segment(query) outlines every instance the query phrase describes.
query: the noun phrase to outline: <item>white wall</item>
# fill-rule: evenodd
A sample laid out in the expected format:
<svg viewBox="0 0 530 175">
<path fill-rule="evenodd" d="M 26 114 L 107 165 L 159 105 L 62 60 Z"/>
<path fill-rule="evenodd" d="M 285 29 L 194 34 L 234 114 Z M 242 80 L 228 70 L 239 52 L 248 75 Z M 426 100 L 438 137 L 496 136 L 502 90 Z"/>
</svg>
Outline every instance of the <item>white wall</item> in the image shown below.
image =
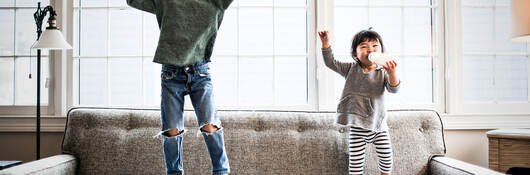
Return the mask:
<svg viewBox="0 0 530 175">
<path fill-rule="evenodd" d="M 447 130 L 444 132 L 447 151 L 447 157 L 451 157 L 460 160 L 487 168 L 488 166 L 488 140 L 485 132 L 490 130 Z"/>
</svg>

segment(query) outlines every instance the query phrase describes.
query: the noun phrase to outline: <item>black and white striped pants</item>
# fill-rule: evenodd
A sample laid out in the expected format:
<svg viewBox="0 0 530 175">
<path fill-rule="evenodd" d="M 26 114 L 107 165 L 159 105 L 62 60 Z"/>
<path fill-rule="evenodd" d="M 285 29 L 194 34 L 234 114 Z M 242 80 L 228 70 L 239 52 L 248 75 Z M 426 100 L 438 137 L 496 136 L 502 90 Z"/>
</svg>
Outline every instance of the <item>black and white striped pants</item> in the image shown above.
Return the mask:
<svg viewBox="0 0 530 175">
<path fill-rule="evenodd" d="M 392 152 L 391 143 L 389 135 L 387 131 L 377 132 L 352 126 L 350 127 L 349 144 L 349 175 L 355 174 L 353 175 L 363 174 L 363 170 L 364 166 L 366 151 L 366 147 L 368 143 L 373 143 L 376 149 L 377 156 L 378 160 L 378 166 L 381 173 L 390 173 L 392 168 Z"/>
</svg>

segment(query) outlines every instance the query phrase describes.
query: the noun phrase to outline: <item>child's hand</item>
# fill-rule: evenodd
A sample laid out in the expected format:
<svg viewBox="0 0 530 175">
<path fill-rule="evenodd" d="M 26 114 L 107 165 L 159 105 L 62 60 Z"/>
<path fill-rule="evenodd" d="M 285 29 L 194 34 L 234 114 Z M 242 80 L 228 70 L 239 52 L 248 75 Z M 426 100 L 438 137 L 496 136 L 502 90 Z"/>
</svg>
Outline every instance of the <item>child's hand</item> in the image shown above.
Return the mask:
<svg viewBox="0 0 530 175">
<path fill-rule="evenodd" d="M 385 64 L 384 66 L 383 64 L 383 68 L 389 73 L 387 74 L 394 74 L 397 66 L 397 62 L 394 60 L 388 60 L 390 61 L 386 61 Z"/>
<path fill-rule="evenodd" d="M 327 33 L 330 33 L 326 30 L 325 30 L 318 32 L 318 34 L 321 40 L 322 44 L 322 48 L 324 48 L 325 49 L 330 47 L 329 38 L 329 34 Z"/>
<path fill-rule="evenodd" d="M 400 83 L 400 81 L 396 74 L 396 72 L 397 62 L 394 60 L 390 60 L 385 62 L 385 65 L 383 65 L 384 69 L 387 71 L 389 79 L 388 82 L 391 87 L 395 87 L 399 85 Z"/>
</svg>

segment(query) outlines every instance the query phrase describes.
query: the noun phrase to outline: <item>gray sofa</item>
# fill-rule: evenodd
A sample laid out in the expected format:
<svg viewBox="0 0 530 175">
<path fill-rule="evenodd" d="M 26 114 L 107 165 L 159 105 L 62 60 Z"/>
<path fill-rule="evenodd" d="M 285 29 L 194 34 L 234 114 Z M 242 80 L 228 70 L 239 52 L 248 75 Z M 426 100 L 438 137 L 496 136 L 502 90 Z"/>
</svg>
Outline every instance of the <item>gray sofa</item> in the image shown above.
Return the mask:
<svg viewBox="0 0 530 175">
<path fill-rule="evenodd" d="M 348 167 L 347 138 L 348 131 L 346 127 L 334 124 L 335 113 L 250 111 L 218 111 L 224 127 L 226 147 L 231 167 L 231 174 L 286 174 L 316 174 L 347 174 Z M 69 111 L 62 147 L 62 154 L 27 163 L 0 171 L 1 174 L 164 174 L 165 170 L 160 138 L 153 138 L 160 129 L 159 110 L 132 109 L 77 108 Z M 443 156 L 446 151 L 443 134 L 443 126 L 439 116 L 435 111 L 421 110 L 398 110 L 388 112 L 388 120 L 393 148 L 393 175 L 436 174 L 496 174 L 496 172 Z M 197 175 L 210 174 L 210 162 L 203 139 L 196 134 L 198 130 L 194 112 L 185 111 L 185 126 L 187 131 L 184 135 L 184 167 L 186 174 Z M 369 147 L 365 174 L 379 174 L 373 147 Z"/>
</svg>

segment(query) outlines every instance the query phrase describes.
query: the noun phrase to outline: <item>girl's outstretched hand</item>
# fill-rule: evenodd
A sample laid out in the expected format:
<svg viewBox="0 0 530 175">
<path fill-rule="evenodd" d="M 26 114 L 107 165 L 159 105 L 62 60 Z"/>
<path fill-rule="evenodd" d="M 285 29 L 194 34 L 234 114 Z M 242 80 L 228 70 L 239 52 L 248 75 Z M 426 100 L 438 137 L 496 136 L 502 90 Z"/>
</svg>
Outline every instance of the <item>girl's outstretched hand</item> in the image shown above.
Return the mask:
<svg viewBox="0 0 530 175">
<path fill-rule="evenodd" d="M 322 30 L 324 31 L 319 31 L 318 34 L 321 40 L 322 44 L 322 48 L 328 48 L 330 47 L 329 38 L 329 32 L 326 30 Z"/>
</svg>

